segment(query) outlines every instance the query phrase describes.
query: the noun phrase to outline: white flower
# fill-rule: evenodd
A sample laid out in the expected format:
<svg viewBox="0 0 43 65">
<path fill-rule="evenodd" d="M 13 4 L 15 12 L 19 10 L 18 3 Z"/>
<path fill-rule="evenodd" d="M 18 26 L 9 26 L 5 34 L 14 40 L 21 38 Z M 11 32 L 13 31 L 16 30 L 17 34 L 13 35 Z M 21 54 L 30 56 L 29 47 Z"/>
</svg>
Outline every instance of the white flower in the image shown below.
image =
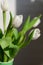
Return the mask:
<svg viewBox="0 0 43 65">
<path fill-rule="evenodd" d="M 40 29 L 36 28 L 34 31 L 32 40 L 35 40 L 39 38 L 41 34 L 40 33 Z"/>
<path fill-rule="evenodd" d="M 18 28 L 19 27 L 20 27 L 23 21 L 23 15 L 16 15 L 12 23 L 14 27 Z"/>
<path fill-rule="evenodd" d="M 2 4 L 1 2 L 1 7 L 3 11 L 7 11 L 8 9 L 8 4 L 7 0 L 4 0 Z"/>
<path fill-rule="evenodd" d="M 37 27 L 40 23 L 41 22 L 40 17 L 33 26 L 33 27 Z M 37 18 L 36 16 L 35 18 Z"/>
</svg>

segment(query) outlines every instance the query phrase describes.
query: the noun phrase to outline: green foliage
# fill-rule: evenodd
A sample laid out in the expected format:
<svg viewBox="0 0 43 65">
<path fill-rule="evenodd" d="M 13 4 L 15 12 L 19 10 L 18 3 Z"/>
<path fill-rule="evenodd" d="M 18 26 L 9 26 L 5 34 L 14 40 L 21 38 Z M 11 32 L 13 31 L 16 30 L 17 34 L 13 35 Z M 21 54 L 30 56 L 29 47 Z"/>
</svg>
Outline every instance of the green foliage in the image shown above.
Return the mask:
<svg viewBox="0 0 43 65">
<path fill-rule="evenodd" d="M 11 59 L 15 57 L 19 50 L 19 47 L 16 45 L 10 44 L 9 47 L 5 48 L 4 51 L 7 56 Z"/>
<path fill-rule="evenodd" d="M 30 17 L 29 15 L 24 25 L 23 26 L 21 33 L 24 34 L 27 32 L 30 24 Z"/>
<path fill-rule="evenodd" d="M 34 30 L 28 35 L 28 39 L 26 39 L 26 32 L 30 30 L 40 17 L 39 15 L 36 19 L 34 17 L 34 19 L 30 21 L 30 17 L 29 15 L 25 23 L 24 24 L 24 25 L 21 31 L 19 31 L 19 33 L 17 29 L 12 27 L 12 23 L 13 19 L 11 12 L 10 13 L 10 21 L 7 29 L 4 33 L 4 35 L 1 30 L 0 28 L 0 61 L 5 62 L 9 61 L 10 60 L 15 57 L 21 48 L 26 47 L 29 43 L 30 45 L 30 43 L 32 40 Z M 3 15 L 4 15 L 4 14 L 3 13 Z M 4 18 L 5 18 L 5 17 L 4 16 Z"/>
<path fill-rule="evenodd" d="M 0 61 L 4 62 L 3 61 L 3 57 L 4 53 L 0 45 Z"/>
<path fill-rule="evenodd" d="M 12 18 L 12 13 L 10 11 L 10 17 L 9 26 L 8 24 L 7 33 L 9 31 L 12 26 L 13 16 Z"/>
<path fill-rule="evenodd" d="M 30 16 L 28 17 L 25 23 L 21 32 L 21 34 L 22 34 L 26 35 L 24 34 L 33 27 L 33 26 L 41 16 L 41 15 L 36 18 L 32 18 L 34 19 L 30 21 Z"/>
<path fill-rule="evenodd" d="M 5 39 L 1 39 L 0 41 L 0 45 L 2 48 L 3 49 L 9 46 L 9 44 L 7 40 Z"/>
<path fill-rule="evenodd" d="M 18 30 L 16 28 L 12 28 L 7 34 L 7 36 L 9 36 L 14 39 L 17 39 L 18 37 Z"/>
<path fill-rule="evenodd" d="M 4 53 L 4 57 L 3 60 L 4 58 L 3 62 L 6 62 L 8 59 L 7 55 Z"/>
<path fill-rule="evenodd" d="M 3 36 L 3 34 L 1 28 L 0 31 L 0 40 Z"/>
<path fill-rule="evenodd" d="M 28 35 L 28 39 L 24 38 L 24 41 L 20 44 L 20 48 L 26 47 L 29 43 L 30 44 L 31 41 L 33 36 L 34 30 Z"/>
</svg>

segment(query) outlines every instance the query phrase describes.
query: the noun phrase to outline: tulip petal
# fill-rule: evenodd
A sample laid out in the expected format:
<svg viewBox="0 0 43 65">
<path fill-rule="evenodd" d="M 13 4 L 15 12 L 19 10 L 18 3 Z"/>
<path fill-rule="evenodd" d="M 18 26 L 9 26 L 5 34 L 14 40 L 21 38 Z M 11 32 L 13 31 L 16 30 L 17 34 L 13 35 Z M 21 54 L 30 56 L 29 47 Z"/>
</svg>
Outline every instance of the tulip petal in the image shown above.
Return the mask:
<svg viewBox="0 0 43 65">
<path fill-rule="evenodd" d="M 16 15 L 13 22 L 12 23 L 13 26 L 17 28 L 20 27 L 23 21 L 23 15 Z"/>
<path fill-rule="evenodd" d="M 41 34 L 40 33 L 40 29 L 36 28 L 34 31 L 32 40 L 35 40 L 39 38 Z"/>
<path fill-rule="evenodd" d="M 33 26 L 33 27 L 37 27 L 41 22 L 41 20 L 39 18 L 37 21 Z M 36 16 L 35 18 L 37 18 Z"/>
</svg>

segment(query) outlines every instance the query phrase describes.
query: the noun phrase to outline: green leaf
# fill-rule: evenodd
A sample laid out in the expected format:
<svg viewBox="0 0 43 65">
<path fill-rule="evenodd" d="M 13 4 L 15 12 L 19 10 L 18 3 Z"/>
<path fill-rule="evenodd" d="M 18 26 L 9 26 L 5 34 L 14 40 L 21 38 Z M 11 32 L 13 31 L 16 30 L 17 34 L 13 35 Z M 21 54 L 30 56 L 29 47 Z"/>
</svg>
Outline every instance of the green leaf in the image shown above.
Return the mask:
<svg viewBox="0 0 43 65">
<path fill-rule="evenodd" d="M 41 16 L 42 15 L 38 16 L 39 17 L 35 18 L 30 22 L 29 23 L 29 24 L 25 24 L 23 28 L 21 32 L 21 34 L 24 34 L 32 28 L 33 26 Z M 26 27 L 25 25 L 26 25 L 28 26 Z M 30 21 L 30 17 L 29 20 Z M 28 22 L 28 18 L 27 21 Z M 24 30 L 24 28 L 25 28 L 25 29 Z"/>
<path fill-rule="evenodd" d="M 7 62 L 8 58 L 6 54 L 4 54 L 4 57 L 3 62 Z"/>
<path fill-rule="evenodd" d="M 19 51 L 19 49 L 17 48 L 12 48 L 10 51 L 10 55 L 12 58 L 16 58 L 15 57 Z M 12 53 L 12 51 L 13 51 L 13 52 Z"/>
<path fill-rule="evenodd" d="M 11 28 L 13 29 L 9 31 L 6 36 L 8 36 L 12 38 L 13 39 L 17 39 L 18 37 L 18 30 L 15 28 Z"/>
<path fill-rule="evenodd" d="M 24 39 L 26 37 L 23 35 L 22 34 L 17 44 L 18 45 L 20 45 Z"/>
<path fill-rule="evenodd" d="M 3 62 L 3 57 L 4 53 L 1 47 L 0 48 L 0 61 Z"/>
<path fill-rule="evenodd" d="M 17 45 L 15 45 L 12 43 L 12 40 L 10 39 L 10 37 L 6 37 L 6 41 L 9 45 L 8 47 L 4 48 L 3 52 L 4 51 L 4 53 L 11 59 L 12 57 L 14 57 L 16 53 L 19 48 Z M 11 52 L 11 49 L 13 52 Z M 12 53 L 12 55 L 11 54 Z M 13 50 L 12 49 L 13 49 Z"/>
<path fill-rule="evenodd" d="M 12 49 L 11 47 L 10 54 L 10 55 L 12 58 L 16 56 L 19 50 L 19 47 L 16 45 L 14 45 Z M 12 51 L 13 51 L 13 52 L 12 53 Z"/>
<path fill-rule="evenodd" d="M 6 37 L 1 39 L 0 40 L 0 45 L 2 48 L 3 49 L 4 49 L 10 45 L 11 42 L 12 44 L 12 41 L 10 37 Z"/>
<path fill-rule="evenodd" d="M 13 35 L 14 38 L 15 36 L 15 39 L 18 39 L 18 30 L 15 28 L 12 29 Z"/>
<path fill-rule="evenodd" d="M 16 45 L 10 44 L 9 48 L 4 49 L 4 51 L 6 54 L 10 59 L 15 57 L 19 50 L 19 47 Z"/>
<path fill-rule="evenodd" d="M 24 39 L 24 35 L 27 30 L 28 26 L 30 22 L 30 17 L 29 15 L 25 23 L 21 32 L 19 32 L 20 39 L 18 43 L 18 46 Z"/>
<path fill-rule="evenodd" d="M 3 49 L 9 46 L 8 41 L 4 39 L 1 39 L 0 41 L 0 45 L 2 48 Z"/>
<path fill-rule="evenodd" d="M 29 26 L 30 21 L 30 17 L 29 15 L 25 23 L 24 24 L 22 31 L 22 35 L 23 33 L 24 35 L 27 30 Z"/>
<path fill-rule="evenodd" d="M 23 30 L 25 30 L 26 31 L 28 27 L 30 21 L 30 17 L 29 15 L 24 25 Z"/>
<path fill-rule="evenodd" d="M 10 13 L 10 19 L 9 24 L 7 29 L 7 33 L 11 27 L 13 19 L 11 11 Z"/>
<path fill-rule="evenodd" d="M 11 58 L 10 55 L 9 50 L 4 50 L 4 52 L 7 56 L 7 57 Z"/>
<path fill-rule="evenodd" d="M 30 43 L 32 40 L 33 35 L 34 31 L 34 30 L 28 35 L 28 39 L 24 38 L 24 40 L 19 47 L 22 48 L 26 47 L 29 43 L 30 45 Z"/>
<path fill-rule="evenodd" d="M 0 31 L 0 40 L 3 36 L 3 34 L 1 28 Z"/>
<path fill-rule="evenodd" d="M 9 48 L 20 48 L 18 46 L 13 44 L 14 43 L 10 43 Z"/>
</svg>

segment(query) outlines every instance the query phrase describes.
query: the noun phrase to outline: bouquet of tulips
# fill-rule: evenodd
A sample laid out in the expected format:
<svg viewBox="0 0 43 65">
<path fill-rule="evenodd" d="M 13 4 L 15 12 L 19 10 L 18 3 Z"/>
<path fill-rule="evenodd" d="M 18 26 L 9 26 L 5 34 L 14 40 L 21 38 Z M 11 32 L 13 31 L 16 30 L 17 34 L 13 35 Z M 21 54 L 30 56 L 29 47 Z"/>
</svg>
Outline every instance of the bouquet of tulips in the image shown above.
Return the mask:
<svg viewBox="0 0 43 65">
<path fill-rule="evenodd" d="M 33 20 L 30 20 L 30 16 L 29 15 L 24 24 L 25 25 L 23 25 L 21 30 L 19 32 L 18 29 L 21 25 L 23 21 L 23 15 L 16 15 L 14 18 L 11 12 L 9 12 L 10 16 L 10 20 L 7 28 L 6 27 L 6 12 L 8 11 L 8 7 L 6 1 L 6 0 L 2 3 L 4 4 L 1 4 L 2 11 L 3 15 L 3 20 L 4 32 L 2 32 L 1 28 L 0 31 L 0 62 L 8 62 L 8 61 L 13 59 L 15 57 L 19 51 L 21 49 L 25 47 L 29 44 L 31 44 L 29 43 L 33 40 L 35 40 L 39 38 L 41 34 L 40 33 L 40 29 L 39 28 L 35 28 L 40 24 L 41 21 L 40 20 L 41 15 L 32 19 Z M 26 38 L 26 34 L 30 29 L 31 31 L 30 32 L 27 36 Z M 31 30 L 31 29 L 32 29 L 33 30 Z"/>
</svg>

